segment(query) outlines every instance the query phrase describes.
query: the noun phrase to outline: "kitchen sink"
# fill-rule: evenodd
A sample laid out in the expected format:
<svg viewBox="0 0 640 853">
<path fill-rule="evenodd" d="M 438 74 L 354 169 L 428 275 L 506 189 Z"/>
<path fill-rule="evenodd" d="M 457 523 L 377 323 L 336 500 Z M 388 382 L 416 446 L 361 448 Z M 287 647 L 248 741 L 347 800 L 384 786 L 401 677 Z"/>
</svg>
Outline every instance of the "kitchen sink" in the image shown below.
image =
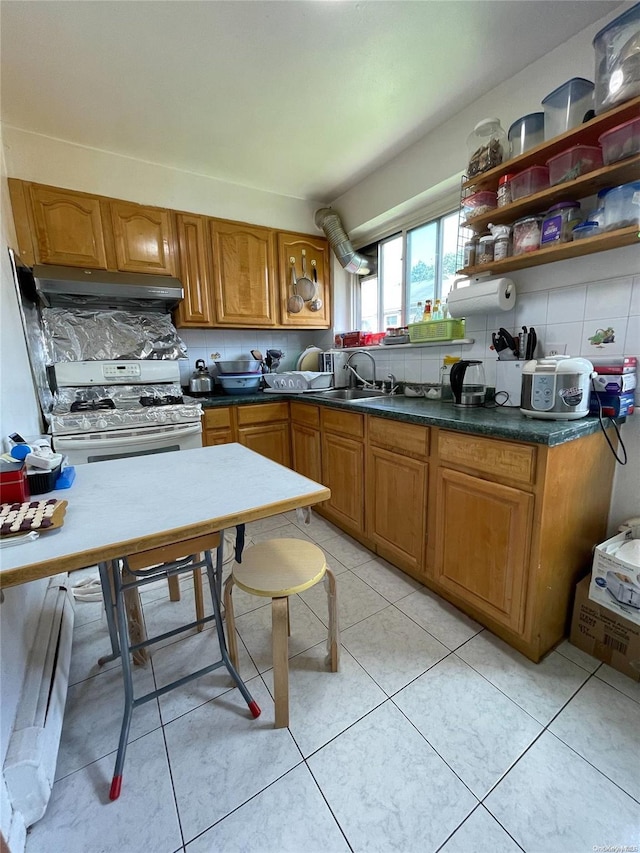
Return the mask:
<svg viewBox="0 0 640 853">
<path fill-rule="evenodd" d="M 348 401 L 372 398 L 379 398 L 385 396 L 385 392 L 381 390 L 367 389 L 357 389 L 342 388 L 338 389 L 333 389 L 325 391 L 319 393 L 322 397 L 328 399 Z"/>
</svg>

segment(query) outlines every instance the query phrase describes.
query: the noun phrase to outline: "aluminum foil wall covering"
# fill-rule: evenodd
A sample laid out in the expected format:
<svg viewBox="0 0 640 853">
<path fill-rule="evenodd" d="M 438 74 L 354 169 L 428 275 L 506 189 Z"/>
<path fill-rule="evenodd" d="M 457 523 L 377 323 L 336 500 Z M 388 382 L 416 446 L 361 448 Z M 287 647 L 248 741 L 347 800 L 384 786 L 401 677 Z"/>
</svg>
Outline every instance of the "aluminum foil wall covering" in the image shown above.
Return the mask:
<svg viewBox="0 0 640 853">
<path fill-rule="evenodd" d="M 157 313 L 141 313 L 118 310 L 90 310 L 59 308 L 42 308 L 43 330 L 49 363 L 69 361 L 124 359 L 175 359 L 187 357 L 187 349 L 172 323 L 170 315 Z"/>
</svg>

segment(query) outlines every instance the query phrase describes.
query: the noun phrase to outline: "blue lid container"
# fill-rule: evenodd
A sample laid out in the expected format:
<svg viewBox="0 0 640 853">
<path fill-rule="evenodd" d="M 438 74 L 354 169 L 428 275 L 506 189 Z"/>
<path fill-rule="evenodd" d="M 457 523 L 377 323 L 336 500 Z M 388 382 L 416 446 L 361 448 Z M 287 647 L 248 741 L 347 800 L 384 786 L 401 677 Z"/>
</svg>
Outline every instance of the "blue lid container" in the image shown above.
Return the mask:
<svg viewBox="0 0 640 853">
<path fill-rule="evenodd" d="M 595 55 L 595 110 L 597 114 L 603 113 L 615 106 L 640 94 L 640 75 L 638 75 L 638 55 L 640 51 L 640 3 L 637 3 L 609 23 L 596 34 L 593 40 Z"/>
<path fill-rule="evenodd" d="M 508 131 L 508 139 L 510 144 L 511 156 L 516 157 L 528 150 L 544 142 L 544 112 L 536 112 L 524 116 L 516 120 L 510 127 Z"/>
<path fill-rule="evenodd" d="M 544 136 L 547 141 L 581 124 L 593 107 L 594 84 L 588 80 L 576 77 L 569 80 L 554 90 L 541 101 L 544 109 Z"/>
</svg>

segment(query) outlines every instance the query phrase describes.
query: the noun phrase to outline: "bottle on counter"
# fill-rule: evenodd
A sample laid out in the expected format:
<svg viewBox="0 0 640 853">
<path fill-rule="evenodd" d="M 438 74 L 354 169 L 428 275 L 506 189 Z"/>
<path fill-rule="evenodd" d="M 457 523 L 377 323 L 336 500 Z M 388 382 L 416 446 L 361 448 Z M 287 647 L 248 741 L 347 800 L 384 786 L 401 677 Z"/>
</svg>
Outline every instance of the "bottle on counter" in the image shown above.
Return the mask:
<svg viewBox="0 0 640 853">
<path fill-rule="evenodd" d="M 423 316 L 422 320 L 425 322 L 432 320 L 432 301 L 428 299 L 425 302 Z"/>
<path fill-rule="evenodd" d="M 418 301 L 417 306 L 416 312 L 414 316 L 414 323 L 422 322 L 423 318 L 424 310 L 422 301 Z"/>
<path fill-rule="evenodd" d="M 439 320 L 443 319 L 442 312 L 441 299 L 435 299 L 434 305 L 432 313 L 432 320 Z"/>
</svg>

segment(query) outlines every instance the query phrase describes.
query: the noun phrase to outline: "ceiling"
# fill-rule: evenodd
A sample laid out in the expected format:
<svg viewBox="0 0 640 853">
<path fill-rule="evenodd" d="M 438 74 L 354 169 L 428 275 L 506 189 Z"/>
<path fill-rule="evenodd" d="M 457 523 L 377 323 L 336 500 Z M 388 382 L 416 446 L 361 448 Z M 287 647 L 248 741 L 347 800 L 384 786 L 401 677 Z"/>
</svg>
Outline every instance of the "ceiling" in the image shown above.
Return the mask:
<svg viewBox="0 0 640 853">
<path fill-rule="evenodd" d="M 446 0 L 203 0 L 125 0 L 4 0 L 0 5 L 1 63 L 1 118 L 5 125 L 258 189 L 307 200 L 332 201 L 416 140 L 491 89 L 621 5 L 617 2 L 574 0 Z"/>
</svg>

